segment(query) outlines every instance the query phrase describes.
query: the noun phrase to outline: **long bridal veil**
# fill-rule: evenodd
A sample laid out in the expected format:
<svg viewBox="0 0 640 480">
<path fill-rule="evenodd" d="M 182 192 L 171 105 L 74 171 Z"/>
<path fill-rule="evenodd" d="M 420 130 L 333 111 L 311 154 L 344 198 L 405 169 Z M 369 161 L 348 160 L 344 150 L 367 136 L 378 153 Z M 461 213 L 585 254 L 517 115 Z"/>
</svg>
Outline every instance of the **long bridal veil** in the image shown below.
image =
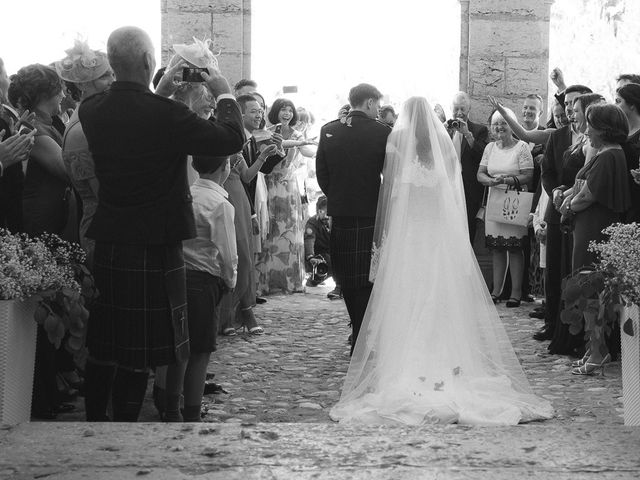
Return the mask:
<svg viewBox="0 0 640 480">
<path fill-rule="evenodd" d="M 426 99 L 413 96 L 406 102 L 388 141 L 375 229 L 371 274 L 374 287 L 346 377 L 340 401 L 331 409 L 331 418 L 343 422 L 420 424 L 433 422 L 505 425 L 552 417 L 551 404 L 533 394 L 493 303 L 469 242 L 460 165 L 451 140 Z"/>
</svg>

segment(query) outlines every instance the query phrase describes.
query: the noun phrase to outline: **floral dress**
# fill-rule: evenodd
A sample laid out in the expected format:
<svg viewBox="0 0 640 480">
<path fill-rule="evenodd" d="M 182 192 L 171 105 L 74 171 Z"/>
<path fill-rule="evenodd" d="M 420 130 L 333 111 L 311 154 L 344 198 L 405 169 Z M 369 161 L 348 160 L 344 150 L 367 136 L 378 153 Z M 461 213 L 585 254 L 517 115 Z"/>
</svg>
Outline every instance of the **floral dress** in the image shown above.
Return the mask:
<svg viewBox="0 0 640 480">
<path fill-rule="evenodd" d="M 258 275 L 258 293 L 263 294 L 303 292 L 304 270 L 304 227 L 303 210 L 296 172 L 304 160 L 298 148 L 290 148 L 285 158 L 269 174 L 265 175 L 269 220 L 268 231 L 256 264 Z M 290 140 L 298 140 L 302 136 L 295 131 L 291 135 Z"/>
</svg>

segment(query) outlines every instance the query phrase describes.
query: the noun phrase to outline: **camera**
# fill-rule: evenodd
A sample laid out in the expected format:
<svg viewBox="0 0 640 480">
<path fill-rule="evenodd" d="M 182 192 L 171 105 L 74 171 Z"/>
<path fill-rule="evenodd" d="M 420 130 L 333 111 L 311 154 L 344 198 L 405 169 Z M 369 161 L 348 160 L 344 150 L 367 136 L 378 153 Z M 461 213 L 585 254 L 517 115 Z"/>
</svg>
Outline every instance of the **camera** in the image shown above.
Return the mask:
<svg viewBox="0 0 640 480">
<path fill-rule="evenodd" d="M 446 121 L 447 125 L 447 128 L 451 129 L 452 128 L 459 128 L 461 124 L 461 122 L 457 119 L 450 119 Z"/>
<path fill-rule="evenodd" d="M 308 285 L 314 286 L 318 285 L 324 281 L 328 277 L 329 271 L 329 267 L 325 259 L 320 255 L 315 255 L 309 258 L 309 261 L 313 259 L 319 260 L 319 262 L 315 263 L 312 268 L 311 276 L 308 281 Z"/>
<path fill-rule="evenodd" d="M 182 81 L 190 83 L 197 83 L 205 81 L 200 74 L 203 72 L 208 72 L 206 68 L 192 67 L 184 67 L 182 74 Z"/>
</svg>

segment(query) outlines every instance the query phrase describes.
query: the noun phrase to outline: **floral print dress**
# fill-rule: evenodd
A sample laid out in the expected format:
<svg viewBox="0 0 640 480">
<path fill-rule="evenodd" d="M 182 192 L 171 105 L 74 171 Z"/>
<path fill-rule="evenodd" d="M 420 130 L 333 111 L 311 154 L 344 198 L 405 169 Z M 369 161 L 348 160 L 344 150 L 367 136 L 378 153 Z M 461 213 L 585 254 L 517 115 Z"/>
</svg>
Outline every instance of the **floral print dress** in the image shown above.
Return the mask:
<svg viewBox="0 0 640 480">
<path fill-rule="evenodd" d="M 304 226 L 303 211 L 296 173 L 304 159 L 298 148 L 289 148 L 284 160 L 274 167 L 273 171 L 265 176 L 268 195 L 267 199 L 269 218 L 268 231 L 256 264 L 258 275 L 258 293 L 264 295 L 278 293 L 304 292 Z M 289 140 L 298 140 L 302 136 L 294 130 Z"/>
</svg>

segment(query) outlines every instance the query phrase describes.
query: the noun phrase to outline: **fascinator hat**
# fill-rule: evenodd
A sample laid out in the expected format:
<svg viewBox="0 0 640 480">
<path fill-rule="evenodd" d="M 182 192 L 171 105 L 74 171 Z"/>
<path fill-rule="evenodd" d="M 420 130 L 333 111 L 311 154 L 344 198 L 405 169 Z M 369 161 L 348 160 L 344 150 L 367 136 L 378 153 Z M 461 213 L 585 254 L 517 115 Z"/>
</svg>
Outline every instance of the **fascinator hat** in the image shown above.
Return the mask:
<svg viewBox="0 0 640 480">
<path fill-rule="evenodd" d="M 183 59 L 196 67 L 202 68 L 211 67 L 218 68 L 218 60 L 211 50 L 212 39 L 199 40 L 193 36 L 194 43 L 190 44 L 174 44 L 173 47 L 174 51 Z"/>
<path fill-rule="evenodd" d="M 73 48 L 66 50 L 67 56 L 54 64 L 59 77 L 68 82 L 77 83 L 89 82 L 95 80 L 103 75 L 111 69 L 107 58 L 107 54 L 99 51 L 90 49 L 86 41 L 82 40 L 76 39 Z"/>
</svg>

